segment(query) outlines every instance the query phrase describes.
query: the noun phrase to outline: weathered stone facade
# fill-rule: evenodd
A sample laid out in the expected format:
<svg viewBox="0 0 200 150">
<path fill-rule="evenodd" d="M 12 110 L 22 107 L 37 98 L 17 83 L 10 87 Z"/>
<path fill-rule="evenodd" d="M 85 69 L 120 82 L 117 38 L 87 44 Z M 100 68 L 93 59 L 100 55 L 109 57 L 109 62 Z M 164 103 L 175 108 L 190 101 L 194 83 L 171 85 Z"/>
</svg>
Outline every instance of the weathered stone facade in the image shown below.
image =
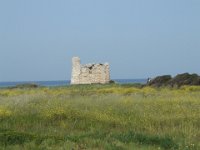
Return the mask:
<svg viewBox="0 0 200 150">
<path fill-rule="evenodd" d="M 71 84 L 89 84 L 96 83 L 105 84 L 110 82 L 110 74 L 109 65 L 108 63 L 102 64 L 90 64 L 82 65 L 80 62 L 80 58 L 78 57 L 73 57 L 72 60 L 72 71 Z"/>
</svg>

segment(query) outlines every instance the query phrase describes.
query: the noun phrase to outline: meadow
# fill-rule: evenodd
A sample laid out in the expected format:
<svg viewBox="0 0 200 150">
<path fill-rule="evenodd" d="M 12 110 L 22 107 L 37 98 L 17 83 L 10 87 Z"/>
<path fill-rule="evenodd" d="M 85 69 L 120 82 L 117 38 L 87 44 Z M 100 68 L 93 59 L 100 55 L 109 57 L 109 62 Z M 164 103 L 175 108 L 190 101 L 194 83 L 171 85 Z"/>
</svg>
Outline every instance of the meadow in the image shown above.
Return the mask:
<svg viewBox="0 0 200 150">
<path fill-rule="evenodd" d="M 124 85 L 112 84 L 107 85 L 82 85 L 76 86 L 54 87 L 24 88 L 0 88 L 0 150 L 8 149 L 11 150 L 33 149 L 38 150 L 48 149 L 63 150 L 80 150 L 84 149 L 89 150 L 155 150 L 200 150 L 200 86 L 185 86 L 178 88 L 161 87 L 163 88 L 143 87 L 131 84 Z"/>
</svg>

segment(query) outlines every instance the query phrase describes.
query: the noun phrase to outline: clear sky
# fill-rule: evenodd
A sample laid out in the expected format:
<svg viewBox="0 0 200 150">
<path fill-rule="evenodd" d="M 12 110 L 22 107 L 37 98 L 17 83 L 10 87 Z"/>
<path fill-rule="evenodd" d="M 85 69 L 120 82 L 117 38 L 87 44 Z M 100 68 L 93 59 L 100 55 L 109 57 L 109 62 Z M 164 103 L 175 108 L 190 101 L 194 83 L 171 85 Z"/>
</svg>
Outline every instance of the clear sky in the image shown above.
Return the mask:
<svg viewBox="0 0 200 150">
<path fill-rule="evenodd" d="M 111 66 L 111 76 L 113 79 L 122 78 L 145 78 L 165 74 L 169 74 L 173 75 L 185 72 L 200 74 L 200 0 L 0 0 L 0 81 L 66 80 L 69 80 L 71 75 L 71 56 L 77 56 L 81 57 L 82 63 L 99 62 L 109 62 Z"/>
</svg>

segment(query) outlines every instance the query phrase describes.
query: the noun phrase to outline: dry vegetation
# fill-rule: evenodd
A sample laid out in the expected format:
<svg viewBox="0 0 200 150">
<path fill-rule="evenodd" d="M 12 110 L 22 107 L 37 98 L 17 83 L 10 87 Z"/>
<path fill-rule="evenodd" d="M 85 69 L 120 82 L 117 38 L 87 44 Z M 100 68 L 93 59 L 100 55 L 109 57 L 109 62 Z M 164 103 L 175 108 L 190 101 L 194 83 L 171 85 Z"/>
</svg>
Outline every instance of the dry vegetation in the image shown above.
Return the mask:
<svg viewBox="0 0 200 150">
<path fill-rule="evenodd" d="M 161 88 L 143 87 L 132 85 L 114 85 L 98 85 L 59 87 L 49 88 L 45 87 L 35 88 L 0 89 L 0 149 L 67 149 L 121 149 L 139 149 L 143 150 L 166 149 L 196 150 L 200 149 L 200 86 L 185 86 L 178 89 L 172 88 Z"/>
</svg>

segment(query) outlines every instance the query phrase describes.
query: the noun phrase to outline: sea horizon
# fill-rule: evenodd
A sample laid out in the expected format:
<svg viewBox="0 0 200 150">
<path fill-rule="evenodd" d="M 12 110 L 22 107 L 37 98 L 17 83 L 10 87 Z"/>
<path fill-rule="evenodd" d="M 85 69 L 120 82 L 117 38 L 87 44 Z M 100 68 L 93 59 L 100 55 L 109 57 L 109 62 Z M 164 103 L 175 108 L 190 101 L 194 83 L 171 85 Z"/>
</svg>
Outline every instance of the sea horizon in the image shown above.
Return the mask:
<svg viewBox="0 0 200 150">
<path fill-rule="evenodd" d="M 0 87 L 11 87 L 21 84 L 36 84 L 42 86 L 61 86 L 70 85 L 70 81 L 72 80 L 48 80 L 50 81 L 46 80 L 48 81 L 4 81 L 0 82 Z M 137 78 L 139 79 L 110 79 L 116 82 L 117 83 L 122 84 L 135 83 L 139 83 L 143 84 L 146 83 L 147 79 L 141 78 L 142 79 Z"/>
</svg>

